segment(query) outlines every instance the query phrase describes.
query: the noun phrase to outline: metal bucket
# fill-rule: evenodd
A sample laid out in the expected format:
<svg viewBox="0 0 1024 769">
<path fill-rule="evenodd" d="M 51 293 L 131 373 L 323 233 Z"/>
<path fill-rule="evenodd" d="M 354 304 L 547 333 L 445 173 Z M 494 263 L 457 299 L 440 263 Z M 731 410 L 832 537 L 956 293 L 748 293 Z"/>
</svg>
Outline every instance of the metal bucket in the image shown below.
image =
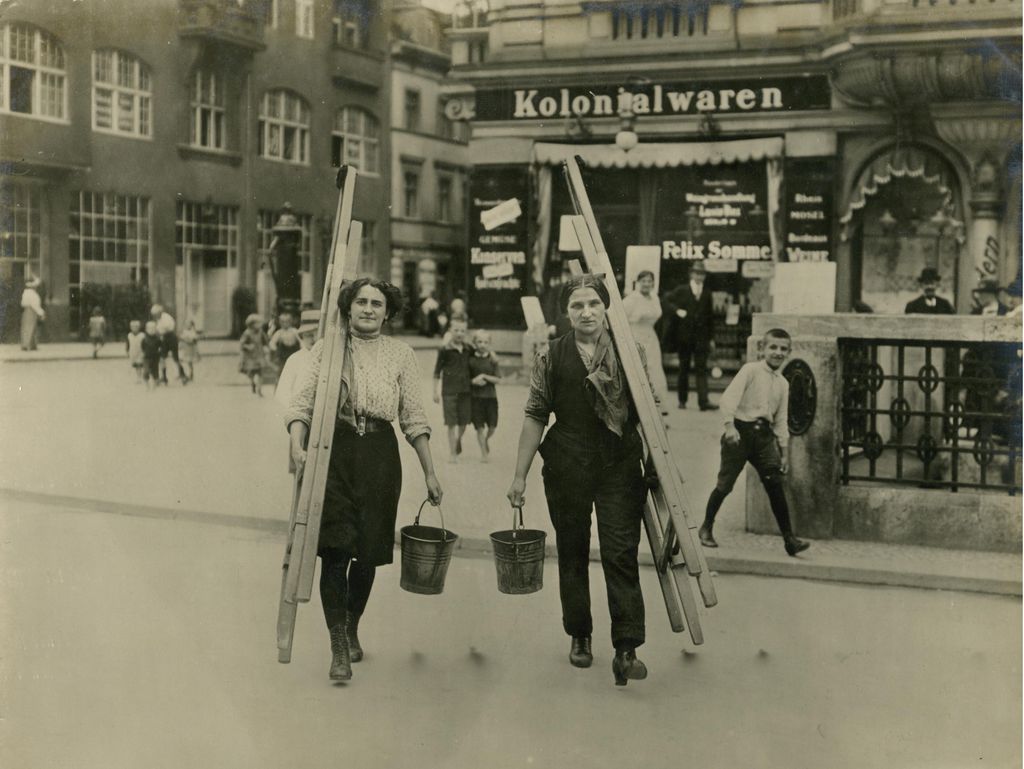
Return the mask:
<svg viewBox="0 0 1024 769">
<path fill-rule="evenodd" d="M 400 533 L 401 565 L 401 576 L 400 585 L 403 590 L 419 594 L 440 594 L 443 590 L 447 571 L 458 535 L 444 528 L 443 515 L 438 507 L 439 514 L 441 518 L 441 528 L 420 525 L 419 520 L 424 506 L 430 500 L 425 500 L 421 505 L 413 525 L 402 527 Z"/>
<path fill-rule="evenodd" d="M 513 511 L 513 529 L 495 532 L 489 535 L 492 543 L 499 592 L 507 594 L 526 594 L 539 591 L 543 585 L 543 572 L 545 549 L 546 532 L 524 528 L 521 507 L 515 507 Z"/>
</svg>

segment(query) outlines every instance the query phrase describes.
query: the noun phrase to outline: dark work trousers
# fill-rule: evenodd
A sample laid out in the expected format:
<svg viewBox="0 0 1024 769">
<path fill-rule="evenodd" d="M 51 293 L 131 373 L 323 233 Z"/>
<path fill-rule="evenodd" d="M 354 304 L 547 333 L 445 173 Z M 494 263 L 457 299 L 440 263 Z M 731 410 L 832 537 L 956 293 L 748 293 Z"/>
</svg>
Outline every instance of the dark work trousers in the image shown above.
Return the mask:
<svg viewBox="0 0 1024 769">
<path fill-rule="evenodd" d="M 349 555 L 340 549 L 328 548 L 320 551 L 321 562 L 320 591 L 323 609 L 328 629 L 346 622 L 346 610 L 358 618 L 365 610 L 374 580 L 376 567 L 351 559 Z"/>
<path fill-rule="evenodd" d="M 645 494 L 640 462 L 633 459 L 605 463 L 595 456 L 588 462 L 558 462 L 557 473 L 547 461 L 544 467 L 544 486 L 550 516 L 555 530 L 558 558 L 559 586 L 565 632 L 571 636 L 591 636 L 593 630 L 588 569 L 591 534 L 591 511 L 595 507 L 602 565 L 605 578 L 611 621 L 612 644 L 638 646 L 645 641 L 645 611 L 639 580 L 638 555 L 642 518 L 642 507 Z"/>
<path fill-rule="evenodd" d="M 677 387 L 678 403 L 686 406 L 689 390 L 689 379 L 691 368 L 691 357 L 693 365 L 696 382 L 698 401 L 698 406 L 708 406 L 708 395 L 707 368 L 708 349 L 705 343 L 695 344 L 688 342 L 680 342 L 677 348 L 680 366 Z"/>
<path fill-rule="evenodd" d="M 760 419 L 753 422 L 733 421 L 740 436 L 739 444 L 728 444 L 723 436 L 721 442 L 721 463 L 716 486 L 709 499 L 706 514 L 706 525 L 712 524 L 721 504 L 734 487 L 737 478 L 748 460 L 758 473 L 767 494 L 781 533 L 785 536 L 792 534 L 788 505 L 784 491 L 784 477 L 781 471 L 781 456 L 777 439 L 768 420 Z"/>
</svg>

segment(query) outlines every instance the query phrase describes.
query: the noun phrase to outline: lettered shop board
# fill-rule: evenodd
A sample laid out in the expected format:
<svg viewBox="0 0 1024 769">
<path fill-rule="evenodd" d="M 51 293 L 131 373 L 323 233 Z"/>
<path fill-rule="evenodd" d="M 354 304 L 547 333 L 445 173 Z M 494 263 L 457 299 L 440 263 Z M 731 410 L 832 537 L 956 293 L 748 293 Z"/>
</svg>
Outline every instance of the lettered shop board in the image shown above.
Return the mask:
<svg viewBox="0 0 1024 769">
<path fill-rule="evenodd" d="M 780 262 L 775 265 L 775 272 L 772 282 L 772 312 L 778 314 L 812 315 L 817 314 L 831 314 L 835 311 L 836 277 L 836 262 Z"/>
</svg>

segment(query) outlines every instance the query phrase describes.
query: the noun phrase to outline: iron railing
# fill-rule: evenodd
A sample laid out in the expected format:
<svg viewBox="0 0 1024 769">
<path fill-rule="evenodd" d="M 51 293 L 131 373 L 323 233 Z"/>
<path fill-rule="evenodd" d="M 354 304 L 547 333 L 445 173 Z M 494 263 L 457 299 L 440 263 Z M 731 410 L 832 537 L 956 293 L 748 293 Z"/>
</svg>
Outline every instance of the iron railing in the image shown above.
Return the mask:
<svg viewBox="0 0 1024 769">
<path fill-rule="evenodd" d="M 984 489 L 1016 494 L 1021 493 L 1021 347 L 1013 343 L 870 339 L 839 339 L 840 361 L 842 484 L 865 481 L 950 489 Z"/>
</svg>

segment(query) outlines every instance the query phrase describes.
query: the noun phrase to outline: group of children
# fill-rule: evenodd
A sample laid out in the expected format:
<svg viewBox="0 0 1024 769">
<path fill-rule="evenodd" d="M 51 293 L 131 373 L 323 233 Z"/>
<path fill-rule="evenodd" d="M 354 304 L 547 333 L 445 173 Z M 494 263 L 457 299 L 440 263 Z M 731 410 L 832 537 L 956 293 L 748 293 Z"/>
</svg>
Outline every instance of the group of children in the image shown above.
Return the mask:
<svg viewBox="0 0 1024 769">
<path fill-rule="evenodd" d="M 261 316 L 255 313 L 248 315 L 245 322 L 246 328 L 240 338 L 240 352 L 239 371 L 249 377 L 252 393 L 262 398 L 262 378 L 268 366 L 272 366 L 279 372 L 283 371 L 286 363 L 292 355 L 304 347 L 310 347 L 315 338 L 306 339 L 310 331 L 307 327 L 306 318 L 312 311 L 302 311 L 303 328 L 296 328 L 294 315 L 288 311 L 282 311 L 278 316 L 276 325 L 268 329 L 264 328 Z M 316 331 L 315 324 L 312 331 Z"/>
<path fill-rule="evenodd" d="M 482 463 L 489 461 L 490 439 L 494 434 L 498 421 L 498 405 L 495 384 L 501 381 L 498 360 L 491 348 L 490 334 L 481 330 L 473 331 L 471 343 L 467 343 L 467 321 L 460 317 L 452 317 L 446 338 L 438 354 L 434 372 L 434 401 L 442 403 L 444 423 L 447 429 L 450 457 L 449 462 L 457 462 L 462 450 L 462 438 L 470 422 L 476 429 Z"/>
<path fill-rule="evenodd" d="M 147 321 L 144 328 L 139 320 L 131 320 L 129 324 L 129 332 L 126 338 L 126 351 L 130 362 L 136 374 L 136 384 L 145 382 L 149 390 L 155 389 L 159 384 L 168 385 L 165 363 L 166 358 L 172 351 L 166 339 L 158 333 L 156 320 Z M 195 373 L 195 364 L 200 358 L 198 346 L 199 332 L 194 321 L 189 321 L 187 327 L 176 337 L 178 361 L 183 370 L 182 383 L 193 381 Z M 93 338 L 94 358 L 103 342 Z M 95 308 L 93 312 L 94 319 L 99 312 L 99 308 Z"/>
</svg>

